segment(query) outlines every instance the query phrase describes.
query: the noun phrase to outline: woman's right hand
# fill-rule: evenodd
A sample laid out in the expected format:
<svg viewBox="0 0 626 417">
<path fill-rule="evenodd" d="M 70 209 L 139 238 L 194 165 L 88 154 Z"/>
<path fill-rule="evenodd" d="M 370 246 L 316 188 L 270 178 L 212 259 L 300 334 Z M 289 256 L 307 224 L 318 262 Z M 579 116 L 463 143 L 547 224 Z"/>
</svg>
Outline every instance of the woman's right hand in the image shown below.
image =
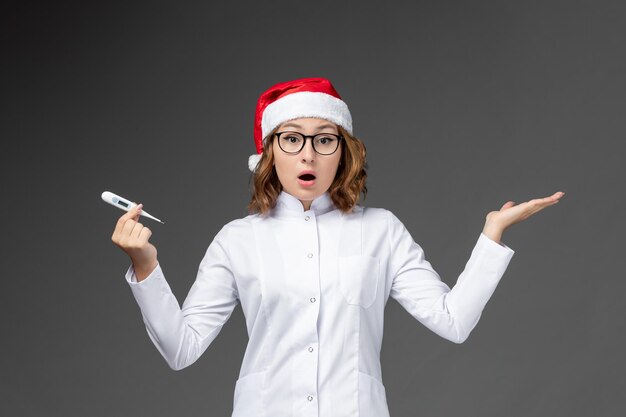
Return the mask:
<svg viewBox="0 0 626 417">
<path fill-rule="evenodd" d="M 152 234 L 151 230 L 138 222 L 143 204 L 139 204 L 132 208 L 118 219 L 115 229 L 112 235 L 112 241 L 126 253 L 128 254 L 132 262 L 138 282 L 147 277 L 156 267 L 158 263 L 157 258 L 157 250 L 155 246 L 148 241 Z"/>
</svg>

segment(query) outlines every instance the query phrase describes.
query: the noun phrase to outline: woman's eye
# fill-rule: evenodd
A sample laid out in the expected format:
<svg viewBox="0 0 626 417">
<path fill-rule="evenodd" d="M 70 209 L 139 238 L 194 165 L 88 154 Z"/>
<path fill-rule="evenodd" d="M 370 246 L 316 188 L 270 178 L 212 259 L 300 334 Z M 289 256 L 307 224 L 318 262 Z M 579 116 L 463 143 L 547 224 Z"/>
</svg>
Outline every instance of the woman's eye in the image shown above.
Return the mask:
<svg viewBox="0 0 626 417">
<path fill-rule="evenodd" d="M 328 137 L 323 137 L 319 139 L 318 142 L 323 145 L 331 143 L 333 140 L 332 138 Z"/>
<path fill-rule="evenodd" d="M 287 140 L 291 143 L 296 143 L 298 142 L 298 138 L 294 137 L 288 137 Z"/>
</svg>

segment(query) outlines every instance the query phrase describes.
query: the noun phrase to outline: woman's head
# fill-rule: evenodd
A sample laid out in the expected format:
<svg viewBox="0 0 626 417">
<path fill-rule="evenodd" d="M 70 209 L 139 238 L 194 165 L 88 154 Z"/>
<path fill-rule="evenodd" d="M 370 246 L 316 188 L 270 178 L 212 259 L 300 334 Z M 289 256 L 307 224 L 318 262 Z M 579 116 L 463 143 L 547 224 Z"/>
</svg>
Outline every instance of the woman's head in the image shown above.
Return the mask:
<svg viewBox="0 0 626 417">
<path fill-rule="evenodd" d="M 328 191 L 336 206 L 343 211 L 350 211 L 359 199 L 361 192 L 366 193 L 365 146 L 352 135 L 352 119 L 348 107 L 328 80 L 324 78 L 304 78 L 274 85 L 263 93 L 258 100 L 255 116 L 254 134 L 257 153 L 249 158 L 249 167 L 254 173 L 254 186 L 252 200 L 249 205 L 249 211 L 265 214 L 274 206 L 279 193 L 284 190 L 301 201 L 307 210 L 313 200 Z"/>
<path fill-rule="evenodd" d="M 280 192 L 285 191 L 302 201 L 306 209 L 313 200 L 328 191 L 334 204 L 342 211 L 349 212 L 359 200 L 361 193 L 366 194 L 366 149 L 362 142 L 351 134 L 344 128 L 324 119 L 307 117 L 290 120 L 282 123 L 271 132 L 263 141 L 263 151 L 253 177 L 253 197 L 248 207 L 250 211 L 265 214 L 273 207 Z"/>
</svg>

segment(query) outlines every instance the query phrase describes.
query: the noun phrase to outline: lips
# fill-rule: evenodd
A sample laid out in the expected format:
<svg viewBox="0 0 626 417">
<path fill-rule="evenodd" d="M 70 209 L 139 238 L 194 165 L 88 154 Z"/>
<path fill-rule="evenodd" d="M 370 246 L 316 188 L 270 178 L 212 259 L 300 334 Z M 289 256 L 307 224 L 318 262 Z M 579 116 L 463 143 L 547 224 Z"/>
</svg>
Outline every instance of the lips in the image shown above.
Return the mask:
<svg viewBox="0 0 626 417">
<path fill-rule="evenodd" d="M 303 171 L 299 173 L 298 177 L 298 181 L 299 185 L 303 187 L 308 188 L 314 187 L 316 180 L 316 176 L 314 171 L 312 171 L 306 170 L 308 171 Z"/>
<path fill-rule="evenodd" d="M 316 179 L 315 173 L 312 171 L 304 171 L 299 174 L 298 178 L 304 181 L 312 181 Z"/>
</svg>

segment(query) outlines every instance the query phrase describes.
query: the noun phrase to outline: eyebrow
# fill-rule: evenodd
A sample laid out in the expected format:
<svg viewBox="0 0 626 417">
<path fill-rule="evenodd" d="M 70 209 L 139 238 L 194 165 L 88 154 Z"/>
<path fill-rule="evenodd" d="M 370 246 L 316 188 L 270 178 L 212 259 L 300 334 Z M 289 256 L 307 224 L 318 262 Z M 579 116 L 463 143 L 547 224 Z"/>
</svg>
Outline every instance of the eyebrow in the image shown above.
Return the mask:
<svg viewBox="0 0 626 417">
<path fill-rule="evenodd" d="M 283 128 L 289 127 L 300 128 L 301 130 L 302 126 L 292 122 L 291 122 L 283 125 Z M 317 127 L 318 131 L 319 130 L 327 128 L 335 128 L 335 126 L 331 124 L 324 124 Z"/>
</svg>

